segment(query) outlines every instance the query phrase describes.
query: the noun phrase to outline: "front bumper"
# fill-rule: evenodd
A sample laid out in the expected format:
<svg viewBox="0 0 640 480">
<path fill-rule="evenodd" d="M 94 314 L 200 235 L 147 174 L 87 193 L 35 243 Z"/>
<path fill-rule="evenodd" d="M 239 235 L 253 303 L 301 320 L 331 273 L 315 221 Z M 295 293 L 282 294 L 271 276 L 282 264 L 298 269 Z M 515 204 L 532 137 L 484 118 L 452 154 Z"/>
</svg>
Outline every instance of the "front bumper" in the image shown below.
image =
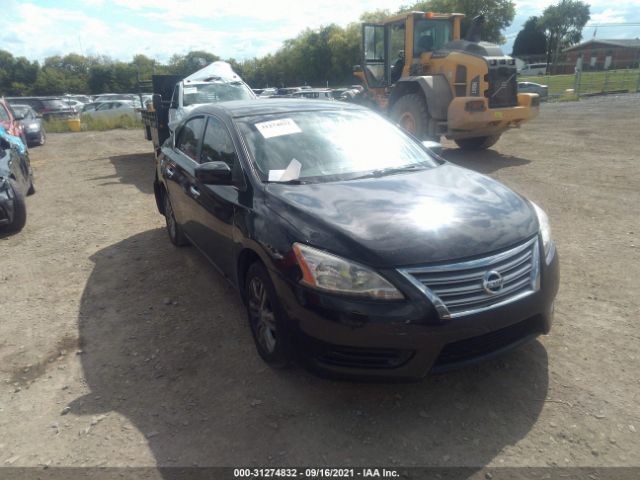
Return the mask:
<svg viewBox="0 0 640 480">
<path fill-rule="evenodd" d="M 538 94 L 520 93 L 518 97 L 518 106 L 506 108 L 488 108 L 488 101 L 480 97 L 458 97 L 453 99 L 448 108 L 447 127 L 446 137 L 450 139 L 470 138 L 475 137 L 497 135 L 510 128 L 517 128 L 522 124 L 536 117 L 539 113 L 539 98 Z M 467 102 L 477 102 L 484 101 L 484 109 L 480 111 L 466 111 Z"/>
<path fill-rule="evenodd" d="M 450 320 L 441 320 L 427 298 L 413 286 L 402 284 L 398 277 L 393 280 L 406 296 L 407 300 L 396 302 L 379 302 L 356 300 L 316 292 L 292 283 L 275 271 L 272 276 L 285 313 L 295 334 L 297 348 L 303 360 L 316 371 L 337 376 L 418 379 L 430 372 L 438 372 L 460 367 L 500 354 L 550 331 L 553 315 L 553 303 L 559 286 L 559 271 L 558 258 L 556 253 L 548 266 L 542 260 L 540 289 L 527 297 L 495 309 Z"/>
</svg>

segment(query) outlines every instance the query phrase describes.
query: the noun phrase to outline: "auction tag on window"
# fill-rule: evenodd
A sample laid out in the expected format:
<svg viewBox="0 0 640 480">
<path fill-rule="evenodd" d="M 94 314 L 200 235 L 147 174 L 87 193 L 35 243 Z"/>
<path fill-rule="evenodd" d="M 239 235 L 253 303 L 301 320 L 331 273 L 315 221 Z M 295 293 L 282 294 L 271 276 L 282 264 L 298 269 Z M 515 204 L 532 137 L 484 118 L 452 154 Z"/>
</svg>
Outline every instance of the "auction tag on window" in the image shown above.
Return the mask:
<svg viewBox="0 0 640 480">
<path fill-rule="evenodd" d="M 198 92 L 197 87 L 184 87 L 183 93 L 186 94 L 194 94 Z"/>
<path fill-rule="evenodd" d="M 264 138 L 269 138 L 297 133 L 301 133 L 301 130 L 297 124 L 290 118 L 280 119 L 266 122 L 256 123 L 255 126 Z"/>
</svg>

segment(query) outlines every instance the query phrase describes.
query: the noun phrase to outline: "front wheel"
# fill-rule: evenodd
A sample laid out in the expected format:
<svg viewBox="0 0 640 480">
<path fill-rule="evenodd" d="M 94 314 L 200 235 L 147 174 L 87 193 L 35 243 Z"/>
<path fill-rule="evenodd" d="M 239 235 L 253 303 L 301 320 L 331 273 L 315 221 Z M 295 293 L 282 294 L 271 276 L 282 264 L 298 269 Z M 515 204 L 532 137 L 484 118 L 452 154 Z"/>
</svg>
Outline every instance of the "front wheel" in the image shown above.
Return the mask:
<svg viewBox="0 0 640 480">
<path fill-rule="evenodd" d="M 495 144 L 500 138 L 500 134 L 497 135 L 487 136 L 467 138 L 461 139 L 456 139 L 455 142 L 461 149 L 466 150 L 485 150 L 489 148 Z"/>
<path fill-rule="evenodd" d="M 291 350 L 288 330 L 275 289 L 268 273 L 263 264 L 256 262 L 250 266 L 246 276 L 245 287 L 245 297 L 249 321 L 256 348 L 260 356 L 268 365 L 278 368 L 286 367 L 290 363 L 291 355 Z"/>
<path fill-rule="evenodd" d="M 430 119 L 426 102 L 423 95 L 413 93 L 405 95 L 398 99 L 391 109 L 390 115 L 393 120 L 404 129 L 421 140 L 434 139 L 429 137 L 429 127 Z"/>
<path fill-rule="evenodd" d="M 6 227 L 6 231 L 14 233 L 23 229 L 26 223 L 27 218 L 26 203 L 25 196 L 17 184 L 13 179 L 9 179 L 9 184 L 14 194 L 13 203 L 13 222 Z"/>
</svg>

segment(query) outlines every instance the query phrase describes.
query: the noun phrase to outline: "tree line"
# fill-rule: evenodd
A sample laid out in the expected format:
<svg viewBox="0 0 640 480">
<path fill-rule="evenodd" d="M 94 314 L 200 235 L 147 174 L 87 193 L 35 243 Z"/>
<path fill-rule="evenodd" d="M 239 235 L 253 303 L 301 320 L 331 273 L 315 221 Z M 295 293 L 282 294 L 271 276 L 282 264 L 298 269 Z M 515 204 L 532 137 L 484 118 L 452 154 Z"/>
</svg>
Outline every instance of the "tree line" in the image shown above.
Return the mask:
<svg viewBox="0 0 640 480">
<path fill-rule="evenodd" d="M 114 60 L 106 56 L 85 56 L 73 53 L 48 57 L 41 63 L 22 57 L 15 57 L 8 51 L 0 50 L 0 94 L 8 96 L 29 95 L 59 95 L 65 93 L 77 93 L 88 94 L 136 92 L 138 79 L 149 79 L 152 74 L 174 74 L 186 76 L 221 58 L 213 53 L 202 51 L 192 51 L 184 55 L 175 54 L 164 64 L 139 53 L 129 62 Z M 239 61 L 233 58 L 226 59 L 243 79 L 253 87 L 297 85 L 332 86 L 351 84 L 354 80 L 352 73 L 353 66 L 360 62 L 361 23 L 355 22 L 343 27 L 333 24 L 315 29 L 306 29 L 293 39 L 288 39 L 277 52 L 262 57 Z M 360 22 L 379 21 L 395 13 L 411 11 L 457 12 L 466 14 L 462 24 L 462 35 L 468 28 L 472 18 L 481 13 L 487 17 L 482 40 L 498 43 L 505 42 L 501 31 L 510 25 L 515 14 L 515 6 L 512 0 L 430 0 L 402 6 L 397 12 L 382 10 L 363 13 Z M 580 40 L 580 31 L 588 19 L 588 4 L 586 17 L 567 14 L 567 3 L 584 5 L 580 0 L 561 0 L 555 15 L 547 14 L 548 7 L 542 17 L 551 19 L 546 22 L 528 22 L 523 31 L 533 28 L 545 38 L 545 50 L 557 53 L 567 45 Z"/>
</svg>

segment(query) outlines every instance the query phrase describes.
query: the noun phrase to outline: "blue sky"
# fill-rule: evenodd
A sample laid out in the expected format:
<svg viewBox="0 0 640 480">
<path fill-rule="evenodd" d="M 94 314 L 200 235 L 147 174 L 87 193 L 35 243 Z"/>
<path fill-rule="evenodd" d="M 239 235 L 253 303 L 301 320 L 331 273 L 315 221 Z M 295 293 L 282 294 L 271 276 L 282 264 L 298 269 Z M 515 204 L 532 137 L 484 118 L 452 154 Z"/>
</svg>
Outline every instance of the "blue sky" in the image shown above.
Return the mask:
<svg viewBox="0 0 640 480">
<path fill-rule="evenodd" d="M 165 63 L 172 54 L 198 49 L 209 51 L 225 58 L 243 59 L 275 52 L 287 38 L 291 38 L 305 28 L 336 23 L 343 26 L 357 19 L 362 12 L 382 8 L 393 10 L 410 1 L 404 0 L 317 0 L 311 1 L 271 0 L 267 2 L 248 1 L 164 0 L 0 0 L 5 21 L 0 34 L 0 48 L 33 60 L 41 60 L 48 56 L 73 52 L 96 55 L 105 55 L 122 60 L 129 60 L 136 54 L 141 53 Z M 591 0 L 592 23 L 640 23 L 640 0 Z M 515 37 L 528 16 L 540 14 L 554 0 L 516 0 L 516 16 L 513 23 L 504 33 L 508 40 L 503 49 L 509 54 Z M 598 29 L 597 38 L 640 38 L 640 27 L 609 27 Z M 586 40 L 592 37 L 594 28 L 586 28 L 583 33 Z"/>
</svg>

